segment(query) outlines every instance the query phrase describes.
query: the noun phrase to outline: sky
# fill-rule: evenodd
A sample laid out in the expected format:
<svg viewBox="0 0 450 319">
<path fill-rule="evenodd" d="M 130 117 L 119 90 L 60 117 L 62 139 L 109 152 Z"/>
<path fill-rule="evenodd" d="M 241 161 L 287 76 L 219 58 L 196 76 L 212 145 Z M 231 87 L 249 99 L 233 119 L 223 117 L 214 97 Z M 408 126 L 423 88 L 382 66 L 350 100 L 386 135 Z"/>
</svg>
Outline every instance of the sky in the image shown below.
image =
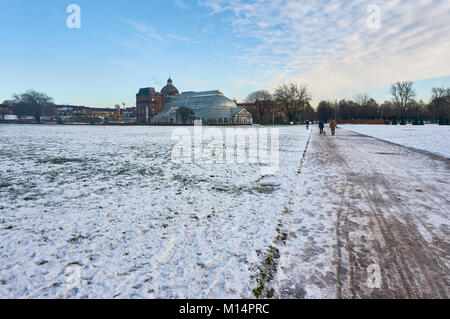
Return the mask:
<svg viewBox="0 0 450 319">
<path fill-rule="evenodd" d="M 278 85 L 290 81 L 307 86 L 313 97 L 312 103 L 314 107 L 323 99 L 353 98 L 360 93 L 366 93 L 380 102 L 390 99 L 388 86 L 397 81 L 414 81 L 419 100 L 429 101 L 432 87 L 450 87 L 450 0 L 246 0 L 117 0 L 113 1 L 95 0 L 1 0 L 0 5 L 0 101 L 10 99 L 13 94 L 33 89 L 47 93 L 59 104 L 85 105 L 95 107 L 112 107 L 116 104 L 135 105 L 135 96 L 140 87 L 154 87 L 160 91 L 170 76 L 180 91 L 220 89 L 226 96 L 242 101 L 250 92 L 260 89 L 274 90 Z M 81 28 L 69 28 L 66 21 L 71 14 L 67 9 L 72 3 L 80 7 Z"/>
</svg>

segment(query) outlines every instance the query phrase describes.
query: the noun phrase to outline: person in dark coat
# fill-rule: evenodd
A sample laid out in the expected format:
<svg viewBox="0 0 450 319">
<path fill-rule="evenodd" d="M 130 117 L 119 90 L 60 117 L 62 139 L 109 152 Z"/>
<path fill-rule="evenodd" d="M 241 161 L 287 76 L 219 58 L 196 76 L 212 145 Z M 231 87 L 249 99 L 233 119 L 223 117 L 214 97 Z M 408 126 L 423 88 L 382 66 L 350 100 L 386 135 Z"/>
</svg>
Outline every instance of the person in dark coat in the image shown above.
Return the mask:
<svg viewBox="0 0 450 319">
<path fill-rule="evenodd" d="M 324 128 L 324 123 L 321 121 L 319 121 L 319 124 L 320 134 L 323 134 Z"/>
</svg>

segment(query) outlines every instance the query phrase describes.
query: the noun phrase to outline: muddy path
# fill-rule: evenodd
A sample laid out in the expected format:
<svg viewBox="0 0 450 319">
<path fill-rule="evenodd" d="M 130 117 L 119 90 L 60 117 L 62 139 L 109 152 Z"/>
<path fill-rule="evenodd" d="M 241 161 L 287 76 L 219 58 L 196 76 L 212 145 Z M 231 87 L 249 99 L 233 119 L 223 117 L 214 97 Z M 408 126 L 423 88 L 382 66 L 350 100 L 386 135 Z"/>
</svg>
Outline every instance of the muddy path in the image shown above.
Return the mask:
<svg viewBox="0 0 450 319">
<path fill-rule="evenodd" d="M 287 222 L 290 236 L 281 251 L 279 275 L 274 282 L 275 296 L 281 298 L 298 298 L 298 291 L 303 291 L 302 297 L 353 298 L 446 298 L 450 296 L 449 246 L 450 168 L 450 161 L 445 159 L 340 129 L 337 137 L 313 135 L 304 169 L 306 173 L 300 177 L 296 201 L 292 207 L 293 217 Z M 312 170 L 316 175 L 307 172 Z"/>
</svg>

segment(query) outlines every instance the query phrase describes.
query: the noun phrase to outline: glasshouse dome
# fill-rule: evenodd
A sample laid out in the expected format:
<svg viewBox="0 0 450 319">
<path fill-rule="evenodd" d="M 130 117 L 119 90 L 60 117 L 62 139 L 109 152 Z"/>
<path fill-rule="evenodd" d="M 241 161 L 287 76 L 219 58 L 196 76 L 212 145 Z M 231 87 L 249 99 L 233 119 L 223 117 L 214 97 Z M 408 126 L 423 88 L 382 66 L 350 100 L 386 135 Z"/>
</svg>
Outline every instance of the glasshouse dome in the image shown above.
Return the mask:
<svg viewBox="0 0 450 319">
<path fill-rule="evenodd" d="M 151 122 L 158 123 L 189 124 L 196 120 L 201 120 L 205 124 L 243 124 L 247 125 L 252 124 L 252 117 L 250 113 L 242 107 L 238 107 L 236 102 L 224 96 L 224 94 L 218 90 L 214 91 L 194 92 L 184 92 L 171 98 L 164 106 L 162 112 L 153 118 Z"/>
</svg>

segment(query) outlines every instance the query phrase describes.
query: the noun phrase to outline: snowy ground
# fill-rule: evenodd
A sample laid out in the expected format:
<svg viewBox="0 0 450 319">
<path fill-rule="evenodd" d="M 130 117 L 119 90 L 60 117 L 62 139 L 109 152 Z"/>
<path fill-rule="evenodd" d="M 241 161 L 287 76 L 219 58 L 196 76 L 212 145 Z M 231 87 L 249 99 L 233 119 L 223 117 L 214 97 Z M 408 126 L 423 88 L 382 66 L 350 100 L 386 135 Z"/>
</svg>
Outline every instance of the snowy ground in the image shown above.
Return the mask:
<svg viewBox="0 0 450 319">
<path fill-rule="evenodd" d="M 265 290 L 279 298 L 450 298 L 450 220 L 449 216 L 450 198 L 450 163 L 447 159 L 339 129 L 336 137 L 312 135 L 298 181 L 296 194 L 288 207 L 289 213 L 283 221 L 285 238 L 277 247 L 280 256 L 274 279 Z"/>
<path fill-rule="evenodd" d="M 302 127 L 280 127 L 281 170 L 266 176 L 262 173 L 263 164 L 175 164 L 171 157 L 173 127 L 92 127 L 0 125 L 0 298 L 95 298 L 245 298 L 264 297 L 289 298 L 448 298 L 450 283 L 450 225 L 448 212 L 450 193 L 450 163 L 447 159 L 358 134 L 346 129 L 339 129 L 336 137 L 319 135 L 316 128 L 309 132 Z M 414 141 L 431 141 L 430 136 L 442 136 L 448 140 L 447 128 L 426 127 L 416 132 Z M 374 265 L 380 268 L 380 287 L 368 286 L 369 270 Z M 448 149 L 437 138 L 431 153 L 448 154 Z M 376 132 L 415 129 L 411 127 L 371 127 Z M 443 133 L 429 134 L 430 130 Z"/>
<path fill-rule="evenodd" d="M 235 164 L 176 164 L 171 161 L 171 149 L 174 143 L 170 139 L 173 128 L 161 127 L 100 127 L 0 125 L 1 144 L 0 149 L 0 298 L 36 298 L 59 297 L 87 298 L 130 297 L 161 298 L 232 298 L 255 297 L 254 289 L 259 285 L 260 267 L 278 234 L 277 226 L 296 182 L 296 175 L 310 132 L 301 127 L 280 127 L 281 170 L 272 176 L 262 176 L 261 165 Z"/>
<path fill-rule="evenodd" d="M 374 125 L 341 125 L 343 128 L 362 134 L 371 136 L 394 143 L 432 153 L 449 158 L 450 158 L 450 126 L 429 125 L 421 126 L 414 126 L 410 125 L 404 126 L 396 125 L 398 126 Z"/>
</svg>

